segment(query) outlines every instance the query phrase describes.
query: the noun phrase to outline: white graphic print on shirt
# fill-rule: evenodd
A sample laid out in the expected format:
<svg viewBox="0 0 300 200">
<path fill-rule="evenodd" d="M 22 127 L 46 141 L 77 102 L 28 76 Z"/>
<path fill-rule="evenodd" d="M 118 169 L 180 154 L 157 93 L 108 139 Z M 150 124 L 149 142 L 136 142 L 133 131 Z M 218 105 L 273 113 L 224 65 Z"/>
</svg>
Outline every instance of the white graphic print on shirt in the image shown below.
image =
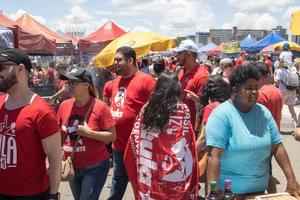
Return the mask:
<svg viewBox="0 0 300 200">
<path fill-rule="evenodd" d="M 11 167 L 16 167 L 17 165 L 17 148 L 15 130 L 16 132 L 16 124 L 17 123 L 13 122 L 10 124 L 8 124 L 8 115 L 6 114 L 3 122 L 0 122 L 0 170 L 2 169 L 4 170 Z"/>
</svg>

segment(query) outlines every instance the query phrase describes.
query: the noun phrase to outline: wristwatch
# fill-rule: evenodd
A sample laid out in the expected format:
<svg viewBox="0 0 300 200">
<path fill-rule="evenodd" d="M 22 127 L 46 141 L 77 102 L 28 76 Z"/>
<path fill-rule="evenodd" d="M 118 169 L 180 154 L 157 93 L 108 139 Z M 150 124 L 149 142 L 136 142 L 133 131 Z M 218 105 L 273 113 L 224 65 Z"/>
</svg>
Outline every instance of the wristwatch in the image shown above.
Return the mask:
<svg viewBox="0 0 300 200">
<path fill-rule="evenodd" d="M 49 199 L 50 200 L 60 200 L 60 193 L 59 192 L 55 194 L 50 194 Z"/>
</svg>

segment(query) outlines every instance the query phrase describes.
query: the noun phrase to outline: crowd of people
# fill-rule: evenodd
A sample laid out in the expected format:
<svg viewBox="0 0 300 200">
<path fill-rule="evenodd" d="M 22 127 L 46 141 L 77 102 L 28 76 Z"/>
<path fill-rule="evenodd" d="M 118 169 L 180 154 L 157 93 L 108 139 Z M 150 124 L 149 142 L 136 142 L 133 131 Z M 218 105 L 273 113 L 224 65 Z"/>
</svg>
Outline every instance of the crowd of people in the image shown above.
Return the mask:
<svg viewBox="0 0 300 200">
<path fill-rule="evenodd" d="M 276 62 L 270 61 L 267 55 L 262 55 L 260 60 L 257 55 L 249 55 L 242 51 L 238 59 L 209 56 L 206 62 L 199 61 L 197 56 L 198 46 L 191 40 L 185 40 L 174 50 L 175 55 L 168 58 L 158 57 L 154 58 L 146 57 L 138 59 L 133 48 L 125 46 L 117 48 L 112 73 L 94 66 L 94 60 L 86 67 L 49 64 L 46 75 L 21 49 L 8 49 L 0 52 L 0 134 L 0 200 L 22 200 L 20 199 L 52 200 L 60 198 L 59 189 L 62 169 L 61 161 L 71 157 L 75 178 L 68 180 L 74 200 L 95 200 L 99 198 L 108 174 L 111 157 L 113 166 L 113 172 L 109 200 L 122 200 L 130 181 L 135 199 L 199 199 L 199 183 L 205 183 L 204 192 L 206 196 L 210 194 L 210 181 L 217 181 L 220 194 L 224 191 L 224 181 L 229 178 L 232 183 L 232 191 L 238 200 L 250 195 L 277 193 L 272 174 L 271 159 L 275 158 L 287 178 L 287 191 L 300 200 L 300 186 L 296 178 L 280 135 L 280 119 L 283 105 L 287 105 L 293 120 L 295 140 L 300 140 L 300 120 L 293 108 L 298 99 L 297 87 L 291 87 L 289 82 L 293 72 L 290 68 L 298 70 L 300 59 L 293 59 L 289 45 L 284 45 L 283 51 Z M 57 84 L 57 92 L 49 98 L 59 103 L 51 106 L 44 100 L 30 89 L 30 83 L 36 84 Z"/>
</svg>

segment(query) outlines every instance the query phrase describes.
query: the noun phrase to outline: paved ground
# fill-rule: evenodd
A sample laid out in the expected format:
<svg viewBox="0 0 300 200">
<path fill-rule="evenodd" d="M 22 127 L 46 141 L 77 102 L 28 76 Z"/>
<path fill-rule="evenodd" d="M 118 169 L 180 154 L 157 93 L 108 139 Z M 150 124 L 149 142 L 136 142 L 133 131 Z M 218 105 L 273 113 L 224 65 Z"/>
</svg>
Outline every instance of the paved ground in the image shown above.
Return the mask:
<svg viewBox="0 0 300 200">
<path fill-rule="evenodd" d="M 286 149 L 289 155 L 293 168 L 298 180 L 300 181 L 300 142 L 296 142 L 291 135 L 292 127 L 292 122 L 290 116 L 288 112 L 287 107 L 284 107 L 284 109 L 281 123 L 282 131 L 282 139 Z M 279 182 L 277 186 L 279 192 L 285 191 L 286 181 L 285 177 L 280 168 L 273 158 L 273 173 L 276 178 Z M 72 200 L 73 198 L 69 187 L 67 183 L 62 183 L 60 189 L 61 195 L 62 193 L 61 200 Z M 112 172 L 112 170 L 110 170 L 106 183 L 103 189 L 99 199 L 103 200 L 107 199 L 109 194 Z M 134 199 L 132 191 L 130 184 L 129 184 L 125 195 L 123 199 L 126 200 L 132 200 Z M 300 113 L 300 106 L 296 106 L 296 114 Z"/>
</svg>

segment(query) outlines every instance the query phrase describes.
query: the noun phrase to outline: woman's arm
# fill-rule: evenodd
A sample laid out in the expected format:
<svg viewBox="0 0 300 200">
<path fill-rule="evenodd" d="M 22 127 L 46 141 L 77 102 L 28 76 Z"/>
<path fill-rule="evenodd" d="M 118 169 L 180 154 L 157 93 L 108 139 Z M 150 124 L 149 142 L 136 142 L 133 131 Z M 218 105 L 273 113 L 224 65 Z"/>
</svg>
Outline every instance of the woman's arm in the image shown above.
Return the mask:
<svg viewBox="0 0 300 200">
<path fill-rule="evenodd" d="M 98 140 L 103 142 L 106 143 L 112 142 L 116 140 L 116 133 L 115 128 L 114 126 L 107 129 L 108 130 L 99 131 L 95 131 L 91 129 L 88 126 L 86 122 L 85 121 L 84 125 L 78 125 L 78 127 L 77 134 L 80 135 L 91 138 L 92 139 Z"/>
<path fill-rule="evenodd" d="M 198 152 L 198 154 L 201 150 L 205 149 L 206 144 L 205 143 L 205 124 L 203 123 L 202 122 L 200 134 L 197 139 L 196 144 L 196 148 Z"/>
<path fill-rule="evenodd" d="M 283 171 L 285 175 L 287 180 L 287 184 L 286 191 L 293 195 L 298 199 L 300 199 L 300 186 L 297 181 L 292 168 L 288 155 L 282 143 L 278 144 L 273 144 L 272 147 L 272 152 L 277 162 Z"/>
<path fill-rule="evenodd" d="M 207 179 L 208 183 L 211 181 L 217 181 L 218 183 L 220 171 L 221 157 L 224 151 L 224 149 L 213 147 L 209 147 L 207 148 L 208 154 Z M 210 187 L 208 184 L 208 195 L 210 192 Z"/>
</svg>

